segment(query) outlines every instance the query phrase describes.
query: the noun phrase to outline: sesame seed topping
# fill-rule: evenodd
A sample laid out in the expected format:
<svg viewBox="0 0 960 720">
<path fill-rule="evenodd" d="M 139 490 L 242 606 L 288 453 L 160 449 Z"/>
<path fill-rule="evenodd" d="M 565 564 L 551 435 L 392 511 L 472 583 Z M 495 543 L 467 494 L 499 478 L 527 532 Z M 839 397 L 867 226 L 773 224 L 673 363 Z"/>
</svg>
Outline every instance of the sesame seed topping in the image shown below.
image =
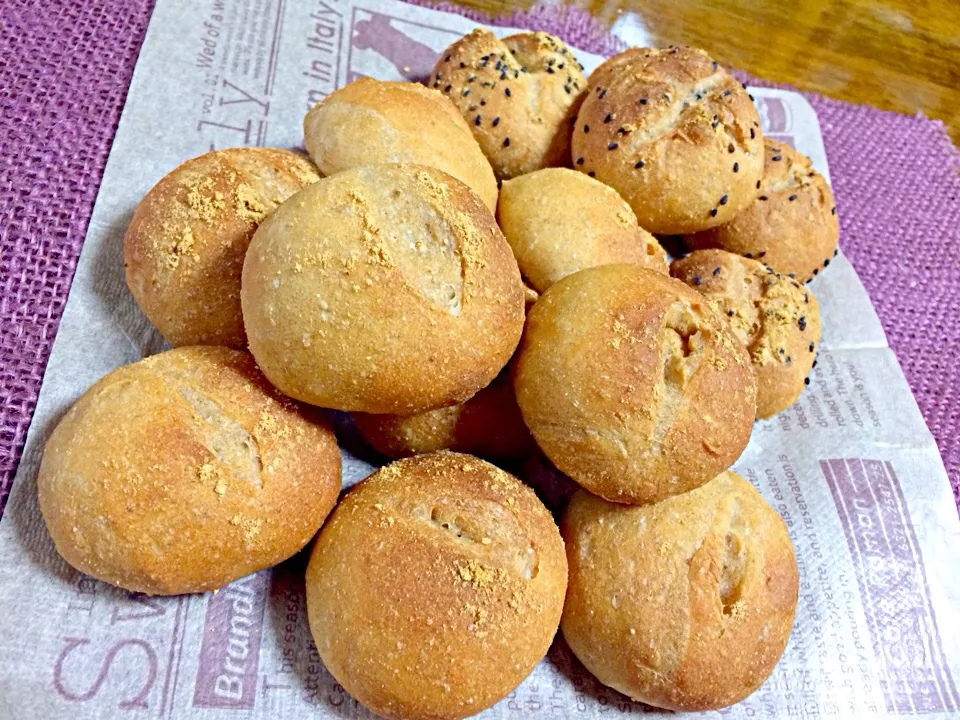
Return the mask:
<svg viewBox="0 0 960 720">
<path fill-rule="evenodd" d="M 608 113 L 605 117 L 603 121 L 604 123 L 608 123 L 612 121 L 613 117 L 613 113 Z"/>
<path fill-rule="evenodd" d="M 695 285 L 699 286 L 701 283 L 701 278 L 699 275 L 695 275 L 692 277 L 692 281 Z"/>
<path fill-rule="evenodd" d="M 837 211 L 836 207 L 832 207 L 831 212 L 832 215 L 836 215 Z"/>
<path fill-rule="evenodd" d="M 813 275 L 815 276 L 818 275 L 819 271 L 819 268 L 815 268 L 813 271 Z"/>
<path fill-rule="evenodd" d="M 461 61 L 460 63 L 459 61 L 459 67 L 462 69 L 466 67 L 466 66 L 465 62 Z"/>
<path fill-rule="evenodd" d="M 755 139 L 755 131 L 752 127 L 750 130 L 750 137 L 751 139 Z"/>
<path fill-rule="evenodd" d="M 613 150 L 617 149 L 619 143 L 615 142 L 611 142 L 607 145 L 608 150 Z"/>
<path fill-rule="evenodd" d="M 635 163 L 634 167 L 635 169 L 639 169 L 643 168 L 645 164 L 643 160 L 639 160 Z"/>
<path fill-rule="evenodd" d="M 579 157 L 578 159 L 577 157 L 576 164 L 579 165 L 583 165 L 584 161 L 584 159 L 583 157 Z"/>
<path fill-rule="evenodd" d="M 800 316 L 798 320 L 798 326 L 801 331 L 805 331 L 807 325 L 805 316 Z"/>
<path fill-rule="evenodd" d="M 735 314 L 734 311 L 735 310 L 729 309 L 731 310 L 727 310 L 727 315 L 731 317 Z"/>
<path fill-rule="evenodd" d="M 564 89 L 568 95 L 569 94 L 571 93 L 571 87 L 568 85 L 564 85 Z"/>
<path fill-rule="evenodd" d="M 829 259 L 825 259 L 823 266 L 825 269 L 830 263 L 830 259 L 828 258 Z"/>
<path fill-rule="evenodd" d="M 495 127 L 499 125 L 500 120 L 499 116 L 497 116 L 493 119 L 492 124 L 492 126 Z"/>
<path fill-rule="evenodd" d="M 757 254 L 757 258 L 764 258 L 768 251 L 764 250 L 762 251 L 761 251 Z"/>
<path fill-rule="evenodd" d="M 724 194 L 721 198 L 719 202 L 720 205 L 726 205 L 728 201 L 728 195 Z"/>
<path fill-rule="evenodd" d="M 509 147 L 510 143 L 510 139 L 509 137 L 505 137 L 503 142 L 503 146 L 505 147 Z"/>
<path fill-rule="evenodd" d="M 464 96 L 464 97 L 469 95 L 471 91 L 469 88 L 462 90 L 462 96 Z"/>
<path fill-rule="evenodd" d="M 479 126 L 481 123 L 481 117 L 479 114 L 475 117 L 474 122 L 475 126 Z"/>
<path fill-rule="evenodd" d="M 449 54 L 444 58 L 444 62 L 448 62 L 451 60 L 451 56 Z"/>
<path fill-rule="evenodd" d="M 476 75 L 470 75 L 469 77 L 468 75 L 467 81 L 468 83 L 472 82 L 476 79 Z"/>
<path fill-rule="evenodd" d="M 728 89 L 727 89 L 723 91 L 723 96 L 725 97 L 730 95 L 731 93 L 732 92 Z"/>
<path fill-rule="evenodd" d="M 487 105 L 486 104 L 486 100 L 485 99 L 481 99 L 480 101 L 480 105 L 483 106 Z"/>
<path fill-rule="evenodd" d="M 815 347 L 815 343 L 811 341 L 808 347 L 809 352 L 814 352 Z"/>
<path fill-rule="evenodd" d="M 716 267 L 713 271 L 713 275 L 716 276 L 720 275 L 721 271 L 721 269 L 720 267 Z"/>
<path fill-rule="evenodd" d="M 646 105 L 648 104 L 648 100 L 645 96 L 644 98 L 640 98 L 639 103 L 642 105 Z"/>
<path fill-rule="evenodd" d="M 771 158 L 773 162 L 774 161 L 778 161 L 782 160 L 782 156 L 780 155 L 775 155 Z"/>
<path fill-rule="evenodd" d="M 598 94 L 599 99 L 600 98 L 604 98 L 607 93 L 607 89 L 602 89 Z M 572 79 L 568 78 L 568 82 Z"/>
<path fill-rule="evenodd" d="M 511 95 L 511 91 L 509 87 L 508 87 L 504 89 L 504 92 L 507 97 L 510 97 Z"/>
<path fill-rule="evenodd" d="M 450 91 L 452 87 L 449 83 L 448 85 L 445 86 L 444 91 L 446 93 Z"/>
<path fill-rule="evenodd" d="M 761 181 L 759 179 L 756 184 L 756 189 L 760 189 L 761 185 Z"/>
<path fill-rule="evenodd" d="M 595 177 L 595 172 L 593 171 L 589 171 L 588 174 L 589 177 Z"/>
<path fill-rule="evenodd" d="M 796 194 L 792 194 L 788 197 L 788 201 L 794 201 L 797 199 L 797 195 Z"/>
<path fill-rule="evenodd" d="M 745 254 L 744 252 L 744 257 L 749 258 L 753 258 L 753 253 L 751 252 L 746 252 Z"/>
<path fill-rule="evenodd" d="M 730 143 L 727 148 L 729 153 L 734 153 L 735 151 L 735 147 L 733 143 Z"/>
<path fill-rule="evenodd" d="M 734 163 L 733 170 L 734 173 L 737 173 L 739 170 L 739 163 Z"/>
<path fill-rule="evenodd" d="M 711 218 L 712 217 L 716 217 L 718 213 L 718 209 L 716 208 L 712 208 L 710 211 Z"/>
<path fill-rule="evenodd" d="M 765 201 L 769 199 L 768 198 L 766 195 L 760 195 L 758 199 L 761 201 Z"/>
<path fill-rule="evenodd" d="M 806 379 L 805 377 L 804 383 L 805 385 L 809 385 L 810 383 L 810 379 L 808 376 Z"/>
</svg>

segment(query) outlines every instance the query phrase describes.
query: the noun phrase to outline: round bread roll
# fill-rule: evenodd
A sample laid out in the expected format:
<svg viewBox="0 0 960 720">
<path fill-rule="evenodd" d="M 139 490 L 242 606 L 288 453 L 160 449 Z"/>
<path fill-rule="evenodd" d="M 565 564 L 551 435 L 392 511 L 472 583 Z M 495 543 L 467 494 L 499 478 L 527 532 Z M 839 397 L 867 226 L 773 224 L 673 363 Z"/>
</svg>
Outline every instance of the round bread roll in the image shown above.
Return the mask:
<svg viewBox="0 0 960 720">
<path fill-rule="evenodd" d="M 631 48 L 604 62 L 591 76 L 588 91 L 578 114 L 572 140 L 574 167 L 615 188 L 632 207 L 642 227 L 655 234 L 677 234 L 694 232 L 728 222 L 752 202 L 763 168 L 763 147 L 758 113 L 744 88 L 702 50 L 676 47 L 667 49 Z"/>
<path fill-rule="evenodd" d="M 432 86 L 447 94 L 462 114 L 499 179 L 507 179 L 550 166 L 569 166 L 571 128 L 586 85 L 583 69 L 566 45 L 559 38 L 543 32 L 524 32 L 500 39 L 487 29 L 479 28 L 449 46 L 435 66 Z"/>
<path fill-rule="evenodd" d="M 225 348 L 197 346 L 172 350 L 111 371 L 80 397 L 59 423 L 45 448 L 37 480 L 41 512 L 59 553 L 70 565 L 91 576 L 128 590 L 160 595 L 199 592 L 219 588 L 237 578 L 274 565 L 296 553 L 313 537 L 336 501 L 340 486 L 340 454 L 332 430 L 316 413 L 280 396 L 263 377 L 249 354 Z"/>
<path fill-rule="evenodd" d="M 243 270 L 242 305 L 250 347 L 260 367 L 273 384 L 288 396 L 322 407 L 375 413 L 412 414 L 462 402 L 490 383 L 509 360 L 519 340 L 524 320 L 524 292 L 516 262 L 492 215 L 470 188 L 437 169 L 405 165 L 377 165 L 352 168 L 318 182 L 278 209 L 260 227 L 251 244 Z"/>
<path fill-rule="evenodd" d="M 761 263 L 720 250 L 700 250 L 672 263 L 671 274 L 705 295 L 728 320 L 735 334 L 748 349 L 757 379 L 757 417 L 767 418 L 785 409 L 794 403 L 802 392 L 816 356 L 816 349 L 821 336 L 821 323 L 818 303 L 813 294 L 796 281 L 780 275 Z"/>
<path fill-rule="evenodd" d="M 557 467 L 586 489 L 611 501 L 632 504 L 650 503 L 700 486 L 731 465 L 747 444 L 756 414 L 756 382 L 746 350 L 703 297 L 678 281 L 638 266 L 610 265 L 583 270 L 558 282 L 543 294 L 529 314 L 516 364 L 515 391 L 525 421 L 541 449 Z"/>
<path fill-rule="evenodd" d="M 508 460 L 523 457 L 532 447 L 532 441 L 518 408 L 509 376 L 506 370 L 490 384 L 464 403 L 409 416 L 385 415 L 354 413 L 353 419 L 364 440 L 379 453 L 394 459 L 447 449 L 496 460 Z"/>
<path fill-rule="evenodd" d="M 639 226 L 632 210 L 613 189 L 587 176 L 569 169 L 553 168 L 536 171 L 503 183 L 498 206 L 499 223 L 517 259 L 522 276 L 540 293 L 565 276 L 585 268 L 616 263 L 637 264 L 667 274 L 667 256 L 657 240 Z"/>
<path fill-rule="evenodd" d="M 240 281 L 244 255 L 257 226 L 274 208 L 302 188 L 321 178 L 310 161 L 290 151 L 272 148 L 242 147 L 212 151 L 183 163 L 160 180 L 137 205 L 123 241 L 126 281 L 136 301 L 161 334 L 174 346 L 199 344 L 224 345 L 245 350 L 246 344 L 240 304 Z"/>
<path fill-rule="evenodd" d="M 829 184 L 812 166 L 811 160 L 785 143 L 765 138 L 766 156 L 763 179 L 754 193 L 754 201 L 732 220 L 712 229 L 686 236 L 683 240 L 690 249 L 718 248 L 750 258 L 758 258 L 781 274 L 806 282 L 828 266 L 836 251 L 839 235 L 839 227 L 834 198 Z"/>
<path fill-rule="evenodd" d="M 321 658 L 333 677 L 359 702 L 378 715 L 390 718 L 462 718 L 479 712 L 514 690 L 546 653 L 557 630 L 566 590 L 567 568 L 562 540 L 552 517 L 530 488 L 496 467 L 467 455 L 444 452 L 400 460 L 375 472 L 346 495 L 319 536 L 307 570 L 306 591 L 309 623 Z"/>
<path fill-rule="evenodd" d="M 304 120 L 305 147 L 325 176 L 361 165 L 392 163 L 418 164 L 438 169 L 456 178 L 474 190 L 491 211 L 495 211 L 497 200 L 497 183 L 489 163 L 482 153 L 467 124 L 443 94 L 416 83 L 381 81 L 366 77 L 361 77 L 327 96 L 308 112 Z"/>
<path fill-rule="evenodd" d="M 798 571 L 793 547 L 783 520 L 747 480 L 728 470 L 694 491 L 641 507 L 618 506 L 579 490 L 570 502 L 561 524 L 570 569 L 569 586 L 561 627 L 567 644 L 596 679 L 639 702 L 679 711 L 704 711 L 731 705 L 753 693 L 772 672 L 786 646 L 792 628 L 798 597 Z"/>
</svg>

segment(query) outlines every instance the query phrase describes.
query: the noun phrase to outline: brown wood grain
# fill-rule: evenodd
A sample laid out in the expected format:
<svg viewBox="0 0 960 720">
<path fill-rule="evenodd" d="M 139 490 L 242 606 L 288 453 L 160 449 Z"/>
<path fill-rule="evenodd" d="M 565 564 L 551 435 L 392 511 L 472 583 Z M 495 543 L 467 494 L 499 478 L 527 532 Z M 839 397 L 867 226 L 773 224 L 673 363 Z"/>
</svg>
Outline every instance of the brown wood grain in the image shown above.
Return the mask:
<svg viewBox="0 0 960 720">
<path fill-rule="evenodd" d="M 837 98 L 911 114 L 918 112 L 944 121 L 955 143 L 960 143 L 960 0 L 798 0 L 575 0 L 571 3 L 582 7 L 615 31 L 624 25 L 645 26 L 657 45 L 682 44 L 704 47 L 720 62 L 769 80 L 788 83 Z M 532 0 L 455 0 L 461 4 L 497 14 L 533 5 Z"/>
</svg>

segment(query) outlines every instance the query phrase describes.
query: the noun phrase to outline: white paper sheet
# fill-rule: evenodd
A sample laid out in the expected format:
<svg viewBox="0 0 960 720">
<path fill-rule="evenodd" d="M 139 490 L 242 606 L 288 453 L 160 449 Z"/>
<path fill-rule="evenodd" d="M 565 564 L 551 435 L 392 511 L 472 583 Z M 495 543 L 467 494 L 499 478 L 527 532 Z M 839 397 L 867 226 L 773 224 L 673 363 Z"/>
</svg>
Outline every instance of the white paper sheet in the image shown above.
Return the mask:
<svg viewBox="0 0 960 720">
<path fill-rule="evenodd" d="M 183 160 L 212 148 L 249 144 L 301 147 L 301 119 L 312 103 L 359 74 L 389 79 L 425 78 L 442 48 L 475 25 L 462 17 L 384 0 L 159 0 L 136 69 L 45 377 L 23 457 L 0 531 L 0 717 L 21 719 L 188 718 L 368 717 L 323 668 L 307 629 L 302 583 L 303 557 L 237 582 L 217 594 L 159 598 L 130 595 L 74 572 L 55 553 L 37 509 L 35 474 L 44 442 L 64 410 L 94 381 L 112 369 L 165 347 L 127 292 L 122 273 L 121 240 L 133 207 L 154 182 Z M 946 718 L 960 708 L 960 572 L 960 523 L 941 460 L 860 281 L 841 254 L 811 286 L 820 300 L 825 334 L 811 386 L 793 408 L 759 425 L 737 466 L 785 517 L 797 550 L 802 582 L 796 624 L 786 654 L 768 682 L 751 698 L 715 716 L 867 717 L 919 713 Z M 590 678 L 559 639 L 547 657 L 514 693 L 483 714 L 485 718 L 554 718 L 650 712 Z M 801 95 L 754 88 L 766 132 L 798 146 L 826 174 L 826 158 L 815 114 Z M 344 453 L 344 479 L 350 485 L 368 473 L 370 465 Z M 588 72 L 601 59 L 580 52 Z"/>
</svg>

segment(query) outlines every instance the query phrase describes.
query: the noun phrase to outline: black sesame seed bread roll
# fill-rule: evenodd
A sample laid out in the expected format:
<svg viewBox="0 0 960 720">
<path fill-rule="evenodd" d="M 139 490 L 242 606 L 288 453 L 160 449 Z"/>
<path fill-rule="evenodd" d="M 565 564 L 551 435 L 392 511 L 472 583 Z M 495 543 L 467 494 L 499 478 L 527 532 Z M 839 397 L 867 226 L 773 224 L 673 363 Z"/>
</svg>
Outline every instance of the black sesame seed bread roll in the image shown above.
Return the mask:
<svg viewBox="0 0 960 720">
<path fill-rule="evenodd" d="M 636 217 L 627 203 L 609 186 L 569 169 L 550 167 L 503 182 L 498 207 L 498 220 L 519 264 L 522 276 L 540 293 L 563 277 L 588 267 L 620 263 L 636 264 L 666 274 L 667 270 L 667 255 L 655 238 L 638 225 Z"/>
<path fill-rule="evenodd" d="M 273 209 L 300 189 L 320 179 L 317 169 L 309 160 L 284 149 L 243 147 L 211 151 L 185 162 L 163 177 L 138 203 L 123 241 L 125 279 L 138 305 L 166 339 L 173 345 L 224 345 L 240 349 L 247 349 L 240 304 L 240 281 L 244 255 L 257 226 Z"/>
<path fill-rule="evenodd" d="M 756 415 L 756 382 L 746 349 L 703 296 L 670 277 L 637 266 L 609 265 L 582 270 L 559 281 L 546 291 L 531 310 L 515 364 L 514 390 L 525 421 L 543 452 L 561 470 L 586 489 L 616 503 L 645 504 L 694 489 L 729 467 L 747 444 Z"/>
<path fill-rule="evenodd" d="M 569 166 L 570 129 L 587 82 L 581 66 L 565 44 L 556 37 L 543 32 L 526 32 L 499 39 L 487 29 L 476 29 L 451 45 L 440 57 L 431 76 L 431 85 L 449 96 L 466 121 L 491 164 L 498 179 L 512 178 L 544 167 Z"/>
<path fill-rule="evenodd" d="M 671 274 L 705 295 L 728 321 L 734 333 L 747 348 L 757 379 L 757 417 L 767 418 L 787 408 L 795 402 L 803 390 L 814 361 L 821 334 L 821 323 L 818 303 L 812 293 L 794 280 L 781 275 L 759 262 L 720 250 L 700 250 L 671 263 Z"/>
<path fill-rule="evenodd" d="M 811 160 L 786 144 L 767 138 L 763 180 L 755 187 L 753 202 L 731 221 L 712 229 L 686 236 L 684 241 L 690 249 L 718 248 L 750 258 L 760 259 L 779 273 L 806 282 L 828 266 L 836 251 L 839 235 L 839 226 L 833 194 L 825 178 L 813 168 Z"/>
<path fill-rule="evenodd" d="M 242 308 L 251 351 L 271 383 L 287 395 L 315 405 L 340 410 L 409 415 L 465 401 L 491 382 L 512 357 L 524 324 L 524 291 L 516 261 L 494 218 L 476 193 L 453 177 L 435 169 L 413 165 L 367 165 L 343 171 L 309 187 L 282 205 L 260 226 L 247 253 L 242 276 Z"/>
<path fill-rule="evenodd" d="M 354 413 L 352 417 L 364 440 L 379 453 L 394 459 L 447 449 L 467 453 L 494 460 L 509 460 L 523 458 L 533 447 L 533 441 L 524 423 L 516 402 L 508 369 L 503 371 L 491 384 L 463 403 L 409 416 L 385 415 Z"/>
<path fill-rule="evenodd" d="M 559 624 L 567 581 L 567 564 L 562 540 L 551 515 L 529 487 L 492 465 L 467 455 L 444 452 L 401 460 L 378 470 L 346 495 L 317 539 L 306 575 L 308 621 L 320 656 L 332 676 L 356 699 L 375 714 L 388 718 L 461 718 L 475 714 L 512 692 L 547 652 Z"/>
<path fill-rule="evenodd" d="M 340 489 L 340 453 L 332 431 L 313 409 L 301 407 L 273 390 L 248 353 L 220 347 L 181 347 L 114 370 L 87 390 L 63 417 L 47 442 L 37 479 L 41 512 L 59 553 L 74 568 L 113 585 L 148 594 L 168 595 L 211 590 L 288 558 L 309 542 L 333 507 Z"/>
<path fill-rule="evenodd" d="M 774 669 L 787 644 L 796 611 L 799 583 L 795 553 L 784 521 L 748 481 L 728 470 L 696 490 L 641 507 L 618 506 L 578 490 L 560 522 L 569 564 L 569 585 L 561 628 L 571 650 L 601 682 L 640 702 L 677 711 L 705 711 L 737 703 L 759 688 Z"/>
<path fill-rule="evenodd" d="M 362 77 L 335 91 L 314 106 L 304 118 L 304 136 L 307 150 L 325 176 L 361 165 L 387 163 L 411 163 L 435 168 L 453 176 L 474 190 L 493 213 L 496 209 L 497 183 L 490 166 L 464 120 L 443 94 L 416 83 L 383 81 Z"/>
<path fill-rule="evenodd" d="M 632 48 L 613 57 L 594 70 L 572 134 L 573 167 L 615 188 L 632 207 L 641 226 L 654 234 L 682 234 L 707 229 L 731 220 L 752 201 L 763 167 L 762 140 L 758 113 L 744 88 L 702 50 L 687 48 Z"/>
</svg>

